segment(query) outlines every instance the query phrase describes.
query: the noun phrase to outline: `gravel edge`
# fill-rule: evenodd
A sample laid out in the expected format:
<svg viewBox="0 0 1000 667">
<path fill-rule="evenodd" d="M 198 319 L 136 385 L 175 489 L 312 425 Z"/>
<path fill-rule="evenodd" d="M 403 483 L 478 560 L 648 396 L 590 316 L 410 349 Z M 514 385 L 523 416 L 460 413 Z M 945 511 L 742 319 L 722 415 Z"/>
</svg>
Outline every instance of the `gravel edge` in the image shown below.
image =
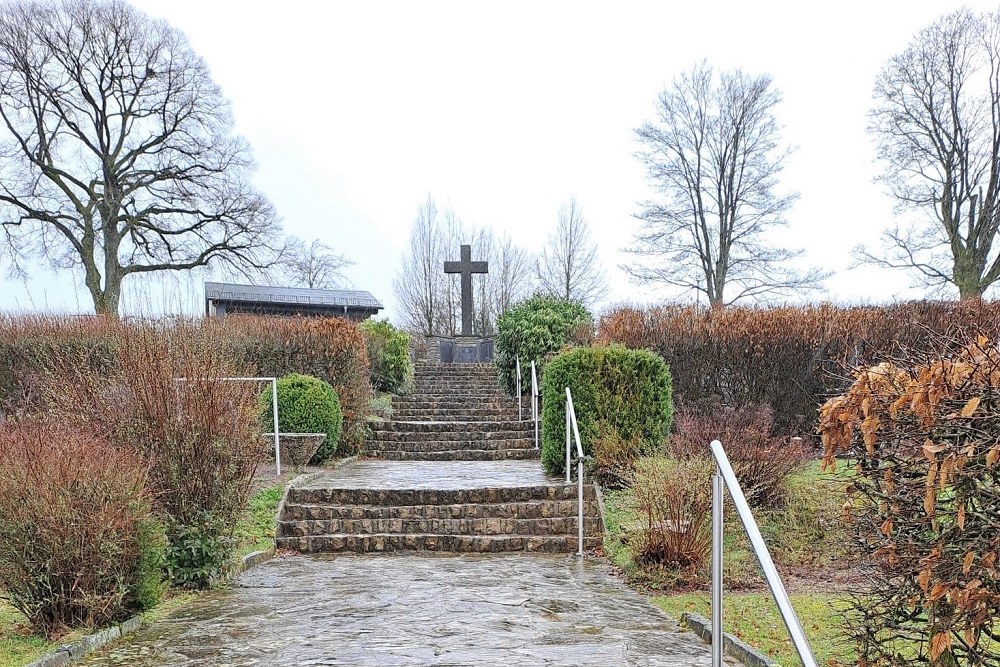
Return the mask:
<svg viewBox="0 0 1000 667">
<path fill-rule="evenodd" d="M 723 633 L 723 652 L 733 658 L 739 661 L 747 667 L 780 667 L 779 664 L 764 654 L 738 638 L 728 633 Z M 712 636 L 711 622 L 698 614 L 685 612 L 681 616 L 681 624 L 691 630 L 706 642 L 710 643 Z"/>
</svg>

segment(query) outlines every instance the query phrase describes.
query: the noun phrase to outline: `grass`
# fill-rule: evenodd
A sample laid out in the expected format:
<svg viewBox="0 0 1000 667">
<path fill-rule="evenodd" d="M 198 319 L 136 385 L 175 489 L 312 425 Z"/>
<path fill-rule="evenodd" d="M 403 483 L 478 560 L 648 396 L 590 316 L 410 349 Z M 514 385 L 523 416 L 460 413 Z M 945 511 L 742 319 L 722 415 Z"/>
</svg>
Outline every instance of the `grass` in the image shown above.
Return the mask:
<svg viewBox="0 0 1000 667">
<path fill-rule="evenodd" d="M 726 595 L 723 622 L 726 631 L 742 639 L 785 667 L 793 667 L 801 664 L 775 605 L 769 593 L 736 593 Z M 818 665 L 854 665 L 855 659 L 852 647 L 841 629 L 845 598 L 836 594 L 811 593 L 791 596 L 792 603 L 809 640 Z M 710 618 L 710 597 L 708 593 L 689 593 L 657 597 L 652 601 L 660 608 L 678 619 L 683 612 L 694 612 Z"/>
<path fill-rule="evenodd" d="M 0 598 L 0 667 L 20 667 L 52 651 L 58 646 L 74 641 L 91 632 L 91 629 L 78 629 L 53 641 L 30 633 L 26 618 L 5 601 Z M 279 483 L 254 494 L 249 501 L 246 515 L 237 525 L 235 532 L 237 543 L 236 556 L 241 557 L 253 552 L 269 548 L 273 543 L 276 513 L 283 493 L 284 483 Z M 150 624 L 160 619 L 199 596 L 198 592 L 168 590 L 163 599 L 156 607 L 142 614 L 144 623 Z"/>
<path fill-rule="evenodd" d="M 273 546 L 276 514 L 283 494 L 284 484 L 280 483 L 255 493 L 248 502 L 248 510 L 244 518 L 237 524 L 235 535 L 238 541 L 237 555 L 241 557 L 253 552 L 263 550 Z"/>
</svg>

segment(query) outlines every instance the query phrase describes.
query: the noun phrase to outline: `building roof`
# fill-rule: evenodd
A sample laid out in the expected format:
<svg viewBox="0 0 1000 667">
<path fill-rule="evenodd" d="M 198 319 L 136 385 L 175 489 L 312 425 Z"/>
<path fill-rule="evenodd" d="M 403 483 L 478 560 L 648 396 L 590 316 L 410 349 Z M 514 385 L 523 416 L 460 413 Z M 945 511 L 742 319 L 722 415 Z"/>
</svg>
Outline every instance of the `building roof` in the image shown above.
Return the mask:
<svg viewBox="0 0 1000 667">
<path fill-rule="evenodd" d="M 369 292 L 357 290 L 296 288 L 248 285 L 227 283 L 205 282 L 205 299 L 217 301 L 267 303 L 323 306 L 356 307 L 382 309 L 383 305 Z"/>
</svg>

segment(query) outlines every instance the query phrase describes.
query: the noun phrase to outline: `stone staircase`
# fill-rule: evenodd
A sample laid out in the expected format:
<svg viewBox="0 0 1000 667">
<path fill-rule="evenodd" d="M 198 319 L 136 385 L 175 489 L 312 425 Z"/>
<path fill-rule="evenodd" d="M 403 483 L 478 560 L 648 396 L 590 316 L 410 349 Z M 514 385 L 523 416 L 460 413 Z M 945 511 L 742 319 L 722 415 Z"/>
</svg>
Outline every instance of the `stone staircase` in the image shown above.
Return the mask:
<svg viewBox="0 0 1000 667">
<path fill-rule="evenodd" d="M 518 421 L 517 400 L 502 395 L 497 381 L 495 367 L 491 364 L 422 364 L 415 367 L 415 388 L 411 395 L 395 399 L 393 420 L 375 426 L 368 447 L 368 455 L 385 460 L 453 460 L 474 461 L 535 459 L 540 455 L 534 445 L 530 408 L 523 413 L 524 420 Z"/>
<path fill-rule="evenodd" d="M 366 458 L 288 489 L 277 527 L 277 547 L 306 552 L 381 552 L 398 551 L 570 553 L 578 550 L 577 485 L 548 477 L 537 460 L 529 409 L 519 422 L 516 401 L 501 394 L 493 365 L 456 364 L 452 365 L 417 365 L 414 393 L 394 401 L 394 420 L 375 426 Z M 584 549 L 591 550 L 599 547 L 603 530 L 594 485 L 585 485 Z"/>
</svg>

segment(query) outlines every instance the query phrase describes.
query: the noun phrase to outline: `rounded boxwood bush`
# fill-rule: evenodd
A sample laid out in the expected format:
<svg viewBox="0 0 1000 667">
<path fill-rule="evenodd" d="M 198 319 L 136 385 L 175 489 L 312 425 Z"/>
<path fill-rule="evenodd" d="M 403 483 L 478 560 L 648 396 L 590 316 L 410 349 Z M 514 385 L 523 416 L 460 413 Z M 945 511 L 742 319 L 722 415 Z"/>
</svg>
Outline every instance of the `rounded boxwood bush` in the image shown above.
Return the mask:
<svg viewBox="0 0 1000 667">
<path fill-rule="evenodd" d="M 343 419 L 339 398 L 331 384 L 312 376 L 293 373 L 280 378 L 277 383 L 278 401 L 278 413 L 280 433 L 327 433 L 326 438 L 310 463 L 317 464 L 329 459 L 336 451 L 342 429 Z M 261 394 L 260 401 L 263 425 L 266 431 L 273 431 L 272 396 L 270 386 Z"/>
<path fill-rule="evenodd" d="M 502 314 L 498 320 L 495 359 L 501 386 L 510 395 L 516 394 L 516 360 L 520 356 L 522 367 L 522 394 L 530 393 L 530 364 L 533 359 L 540 374 L 547 355 L 557 352 L 572 340 L 574 332 L 583 329 L 589 333 L 593 325 L 592 316 L 582 304 L 557 297 L 541 295 L 537 295 L 520 302 Z"/>
<path fill-rule="evenodd" d="M 617 345 L 573 348 L 558 355 L 547 364 L 542 381 L 542 462 L 548 473 L 559 474 L 565 472 L 565 449 L 566 387 L 571 388 L 584 454 L 591 456 L 595 440 L 613 434 L 623 442 L 635 443 L 635 455 L 647 455 L 655 453 L 661 448 L 672 426 L 673 412 L 671 377 L 667 363 L 657 354 L 646 350 L 633 350 Z"/>
</svg>

